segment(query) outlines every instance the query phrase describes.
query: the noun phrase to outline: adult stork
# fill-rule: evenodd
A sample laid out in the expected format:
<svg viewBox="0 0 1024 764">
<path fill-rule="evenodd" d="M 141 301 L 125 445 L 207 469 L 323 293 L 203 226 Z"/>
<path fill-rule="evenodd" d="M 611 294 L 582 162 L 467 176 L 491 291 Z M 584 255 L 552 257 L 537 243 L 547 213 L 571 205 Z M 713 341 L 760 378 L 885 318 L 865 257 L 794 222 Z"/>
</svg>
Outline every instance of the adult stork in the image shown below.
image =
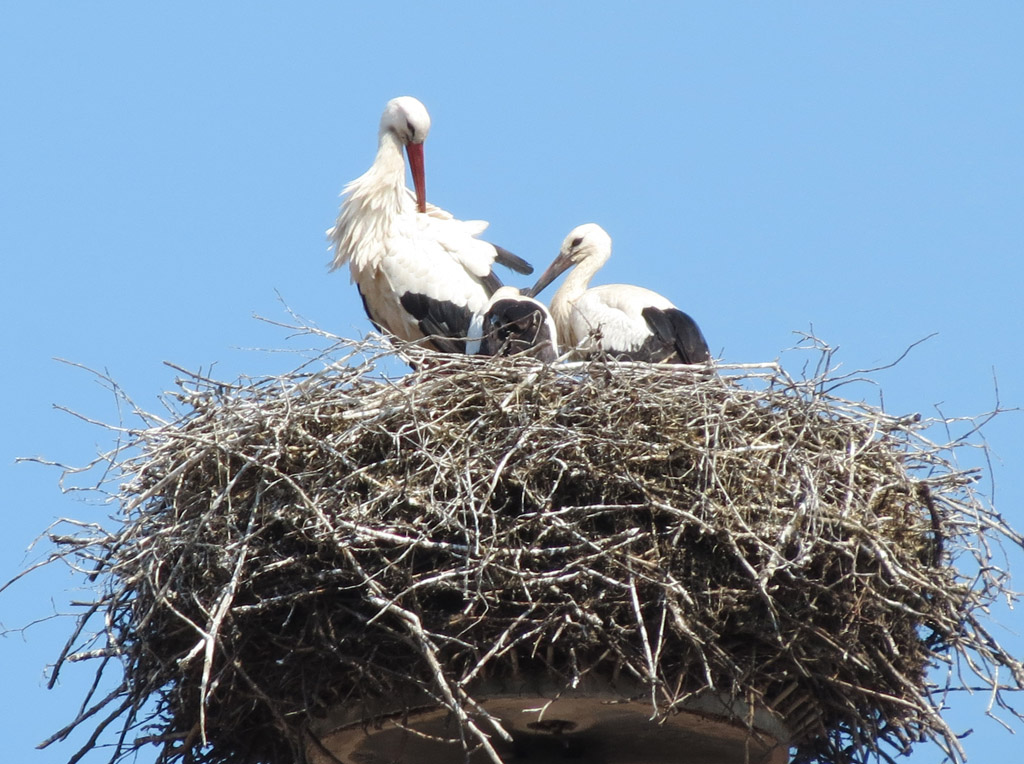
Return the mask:
<svg viewBox="0 0 1024 764">
<path fill-rule="evenodd" d="M 502 285 L 492 268 L 495 261 L 521 273 L 532 273 L 532 266 L 506 250 L 476 238 L 487 226 L 486 221 L 463 221 L 426 202 L 423 145 L 431 126 L 427 109 L 415 98 L 404 96 L 389 101 L 380 120 L 377 155 L 368 171 L 346 185 L 336 225 L 327 232 L 334 251 L 331 271 L 349 262 L 352 281 L 357 285 L 367 315 L 376 328 L 408 342 L 428 338 L 423 345 L 446 352 L 467 353 L 466 338 L 474 321 L 479 321 L 491 295 Z M 415 188 L 415 196 L 405 186 L 404 147 Z"/>
<path fill-rule="evenodd" d="M 550 364 L 558 357 L 558 342 L 556 326 L 547 307 L 537 300 L 521 294 L 515 287 L 503 286 L 493 294 L 484 312 L 480 329 L 482 333 L 479 354 L 493 356 L 508 356 L 526 354 Z"/>
<path fill-rule="evenodd" d="M 660 363 L 700 363 L 711 359 L 708 346 L 701 331 L 693 319 L 660 294 L 638 286 L 618 284 L 588 288 L 591 279 L 610 257 L 612 249 L 610 236 L 598 225 L 590 223 L 575 227 L 565 239 L 557 257 L 527 293 L 534 297 L 564 271 L 574 267 L 551 300 L 551 312 L 560 337 L 566 347 L 575 347 L 579 355 L 587 357 L 601 351 L 619 359 Z"/>
</svg>

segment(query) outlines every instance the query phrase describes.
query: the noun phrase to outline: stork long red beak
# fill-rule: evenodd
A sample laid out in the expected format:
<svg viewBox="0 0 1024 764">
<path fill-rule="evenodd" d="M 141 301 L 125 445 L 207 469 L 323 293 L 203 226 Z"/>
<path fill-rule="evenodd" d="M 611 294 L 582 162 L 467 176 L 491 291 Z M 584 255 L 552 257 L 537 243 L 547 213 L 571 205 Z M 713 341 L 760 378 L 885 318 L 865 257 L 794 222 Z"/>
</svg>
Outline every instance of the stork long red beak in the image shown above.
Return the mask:
<svg viewBox="0 0 1024 764">
<path fill-rule="evenodd" d="M 426 212 L 426 195 L 424 165 L 423 142 L 418 143 L 410 143 L 406 144 L 406 148 L 411 172 L 415 189 L 417 206 L 418 211 L 422 213 Z"/>
<path fill-rule="evenodd" d="M 531 297 L 535 297 L 553 281 L 573 264 L 571 256 L 561 251 L 556 258 L 542 274 L 531 288 L 522 292 L 526 296 Z"/>
</svg>

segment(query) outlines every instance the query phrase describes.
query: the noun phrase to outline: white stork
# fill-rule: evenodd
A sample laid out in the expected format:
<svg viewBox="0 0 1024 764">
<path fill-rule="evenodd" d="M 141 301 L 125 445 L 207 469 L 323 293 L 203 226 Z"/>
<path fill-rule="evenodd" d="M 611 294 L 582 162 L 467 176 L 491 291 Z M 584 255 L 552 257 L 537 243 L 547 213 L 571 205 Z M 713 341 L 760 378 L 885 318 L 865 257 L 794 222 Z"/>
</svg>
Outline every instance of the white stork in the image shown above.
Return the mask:
<svg viewBox="0 0 1024 764">
<path fill-rule="evenodd" d="M 491 356 L 508 356 L 526 354 L 550 364 L 558 357 L 557 330 L 548 308 L 539 301 L 521 294 L 519 290 L 513 287 L 503 286 L 493 294 L 483 315 L 480 329 L 482 333 L 479 354 Z"/>
<path fill-rule="evenodd" d="M 466 339 L 474 319 L 479 321 L 491 295 L 502 284 L 491 268 L 496 261 L 521 273 L 532 273 L 532 266 L 508 251 L 476 238 L 488 225 L 485 221 L 458 221 L 450 213 L 426 203 L 423 145 L 430 128 L 430 118 L 423 104 L 413 97 L 400 97 L 389 101 L 380 120 L 378 152 L 368 172 L 346 185 L 336 225 L 327 232 L 335 253 L 331 271 L 349 262 L 352 282 L 356 283 L 369 319 L 379 329 L 409 342 L 428 337 L 425 346 L 446 352 L 467 353 Z M 403 148 L 407 151 L 416 197 L 406 188 Z"/>
<path fill-rule="evenodd" d="M 611 238 L 600 226 L 591 223 L 575 227 L 563 242 L 560 253 L 527 294 L 535 296 L 564 271 L 575 266 L 551 300 L 551 312 L 565 347 L 576 347 L 579 355 L 587 357 L 600 350 L 622 360 L 681 363 L 700 363 L 711 359 L 707 344 L 695 321 L 658 293 L 638 286 L 619 284 L 588 288 L 590 280 L 611 256 Z"/>
</svg>

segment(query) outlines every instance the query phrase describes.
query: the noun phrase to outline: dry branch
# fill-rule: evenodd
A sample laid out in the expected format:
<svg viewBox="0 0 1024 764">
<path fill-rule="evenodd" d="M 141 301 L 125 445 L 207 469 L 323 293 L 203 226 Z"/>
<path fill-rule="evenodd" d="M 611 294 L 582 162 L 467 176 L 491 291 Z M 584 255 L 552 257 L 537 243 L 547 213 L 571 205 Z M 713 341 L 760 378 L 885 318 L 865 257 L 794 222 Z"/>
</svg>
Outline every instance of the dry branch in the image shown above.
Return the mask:
<svg viewBox="0 0 1024 764">
<path fill-rule="evenodd" d="M 402 349 L 416 369 L 398 380 L 381 377 L 374 364 L 395 351 L 375 341 L 340 342 L 327 364 L 308 364 L 291 375 L 230 384 L 186 374 L 174 394 L 178 417 L 166 422 L 139 411 L 143 428 L 113 427 L 122 441 L 105 463 L 121 513 L 111 534 L 81 525 L 53 538 L 64 560 L 92 573 L 99 583 L 92 642 L 77 628 L 59 661 L 117 657 L 125 684 L 70 725 L 81 725 L 108 708 L 141 736 L 119 748 L 113 759 L 147 743 L 160 746 L 160 762 L 289 762 L 302 759 L 310 719 L 336 705 L 411 706 L 432 698 L 460 720 L 464 745 L 493 751 L 488 736 L 504 732 L 477 704 L 473 688 L 482 680 L 538 671 L 568 687 L 587 675 L 630 674 L 647 687 L 653 714 L 670 713 L 686 698 L 706 687 L 774 709 L 792 728 L 797 761 L 858 762 L 904 750 L 919 740 L 932 740 L 955 762 L 964 754 L 939 712 L 946 694 L 960 684 L 989 688 L 995 706 L 1011 709 L 1006 691 L 1024 685 L 1023 667 L 985 630 L 985 609 L 997 598 L 1013 595 L 992 551 L 999 540 L 1022 541 L 972 488 L 977 474 L 956 467 L 957 442 L 933 443 L 934 422 L 890 415 L 873 406 L 837 396 L 843 379 L 829 376 L 827 349 L 811 377 L 794 380 L 776 365 L 720 367 L 719 371 L 599 361 L 541 367 L 528 360 L 448 357 Z M 929 686 L 928 668 L 950 665 L 948 686 Z"/>
</svg>

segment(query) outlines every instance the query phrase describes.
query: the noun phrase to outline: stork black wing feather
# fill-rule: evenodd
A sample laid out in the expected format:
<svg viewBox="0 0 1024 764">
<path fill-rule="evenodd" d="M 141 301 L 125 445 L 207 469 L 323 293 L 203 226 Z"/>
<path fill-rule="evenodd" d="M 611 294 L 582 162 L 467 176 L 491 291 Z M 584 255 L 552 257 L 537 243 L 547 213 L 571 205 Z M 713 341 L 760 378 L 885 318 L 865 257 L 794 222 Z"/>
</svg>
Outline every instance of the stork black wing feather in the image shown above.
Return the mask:
<svg viewBox="0 0 1024 764">
<path fill-rule="evenodd" d="M 400 298 L 401 305 L 418 323 L 423 334 L 429 337 L 432 345 L 441 352 L 464 354 L 466 350 L 466 338 L 472 318 L 472 312 L 465 306 L 461 306 L 449 301 L 436 299 L 420 293 L 405 292 Z"/>
<path fill-rule="evenodd" d="M 648 325 L 658 339 L 674 348 L 682 363 L 701 363 L 710 359 L 710 352 L 704 336 L 696 323 L 689 315 L 678 309 L 661 309 L 647 307 L 643 309 L 642 314 Z"/>
</svg>

